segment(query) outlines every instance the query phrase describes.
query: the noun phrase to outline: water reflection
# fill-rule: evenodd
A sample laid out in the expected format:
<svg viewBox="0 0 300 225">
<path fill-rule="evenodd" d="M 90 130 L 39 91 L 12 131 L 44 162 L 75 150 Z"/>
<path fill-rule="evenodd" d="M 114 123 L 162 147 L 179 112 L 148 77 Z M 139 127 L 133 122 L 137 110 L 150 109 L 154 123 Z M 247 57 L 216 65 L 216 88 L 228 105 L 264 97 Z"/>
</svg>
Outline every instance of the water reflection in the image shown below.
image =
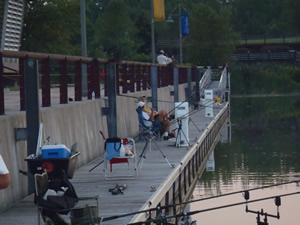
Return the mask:
<svg viewBox="0 0 300 225">
<path fill-rule="evenodd" d="M 231 104 L 232 140 L 231 144 L 226 144 L 218 145 L 214 152 L 215 166 L 215 171 L 205 172 L 199 181 L 193 194 L 195 199 L 218 195 L 236 191 L 249 189 L 266 185 L 273 184 L 300 179 L 300 101 L 292 97 L 273 97 L 271 98 L 240 98 L 232 99 Z M 245 205 L 197 214 L 193 216 L 193 220 L 197 220 L 197 224 L 214 225 L 231 225 L 235 224 L 252 225 L 256 224 L 256 215 L 245 212 Z M 269 225 L 280 225 L 284 224 L 293 225 L 298 225 L 300 220 L 299 208 L 300 196 L 298 195 L 281 198 L 282 205 L 280 207 L 280 220 L 273 218 L 268 218 Z M 244 201 L 242 194 L 238 194 L 206 201 L 199 202 L 191 204 L 191 211 Z M 295 184 L 290 184 L 257 191 L 250 192 L 250 200 L 298 191 L 300 191 L 300 187 Z M 259 211 L 263 208 L 265 212 L 276 215 L 277 208 L 273 200 L 265 200 L 267 201 L 249 204 L 249 209 Z"/>
</svg>

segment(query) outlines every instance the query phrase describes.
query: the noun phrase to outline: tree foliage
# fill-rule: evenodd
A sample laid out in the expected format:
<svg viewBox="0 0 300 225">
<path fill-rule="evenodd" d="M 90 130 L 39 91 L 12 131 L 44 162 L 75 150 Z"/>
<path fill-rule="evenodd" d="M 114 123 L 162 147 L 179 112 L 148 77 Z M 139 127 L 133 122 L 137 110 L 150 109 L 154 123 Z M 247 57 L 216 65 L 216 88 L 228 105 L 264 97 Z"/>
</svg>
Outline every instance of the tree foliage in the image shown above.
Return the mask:
<svg viewBox="0 0 300 225">
<path fill-rule="evenodd" d="M 183 39 L 184 54 L 184 62 L 205 65 L 211 65 L 224 63 L 231 56 L 237 37 L 236 33 L 249 35 L 258 34 L 300 33 L 300 0 L 253 0 L 249 1 L 241 0 L 165 0 L 165 9 L 166 17 L 171 14 L 175 23 L 155 22 L 155 43 L 165 39 L 169 45 L 156 45 L 156 52 L 163 48 L 170 54 L 179 55 L 179 47 L 178 43 L 179 35 L 179 24 L 178 5 L 182 5 L 182 12 L 189 13 L 190 29 L 190 36 Z M 151 17 L 149 0 L 86 0 L 86 15 L 88 56 L 107 58 L 120 58 L 126 60 L 151 61 Z M 33 1 L 27 0 L 26 5 L 26 12 L 24 18 L 24 24 L 21 50 L 38 52 L 77 55 L 81 55 L 80 6 L 80 0 L 37 0 Z"/>
<path fill-rule="evenodd" d="M 235 42 L 237 36 L 233 31 L 230 22 L 230 12 L 228 8 L 222 8 L 218 11 L 214 10 L 213 8 L 206 4 L 200 3 L 196 3 L 193 7 L 191 14 L 190 21 L 190 37 L 188 38 L 186 50 L 187 48 L 188 61 L 194 64 L 199 65 L 223 65 L 232 54 L 234 50 Z"/>
<path fill-rule="evenodd" d="M 80 33 L 80 20 L 79 7 L 79 3 L 75 0 L 37 0 L 33 1 L 28 1 L 26 5 L 26 12 L 24 18 L 24 25 L 21 49 L 26 51 L 68 54 L 74 55 L 79 53 L 80 47 L 79 49 Z"/>
</svg>

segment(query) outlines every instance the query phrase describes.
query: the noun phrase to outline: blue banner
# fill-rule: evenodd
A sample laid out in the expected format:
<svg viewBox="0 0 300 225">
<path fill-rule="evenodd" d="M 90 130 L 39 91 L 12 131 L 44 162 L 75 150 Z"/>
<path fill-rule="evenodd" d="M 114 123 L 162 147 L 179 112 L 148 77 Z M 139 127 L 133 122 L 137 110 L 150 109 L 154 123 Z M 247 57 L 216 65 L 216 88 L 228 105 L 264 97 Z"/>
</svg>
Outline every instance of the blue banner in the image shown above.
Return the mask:
<svg viewBox="0 0 300 225">
<path fill-rule="evenodd" d="M 187 13 L 183 13 L 182 15 L 181 13 L 181 26 L 182 36 L 188 36 L 189 34 L 189 28 L 188 15 Z"/>
</svg>

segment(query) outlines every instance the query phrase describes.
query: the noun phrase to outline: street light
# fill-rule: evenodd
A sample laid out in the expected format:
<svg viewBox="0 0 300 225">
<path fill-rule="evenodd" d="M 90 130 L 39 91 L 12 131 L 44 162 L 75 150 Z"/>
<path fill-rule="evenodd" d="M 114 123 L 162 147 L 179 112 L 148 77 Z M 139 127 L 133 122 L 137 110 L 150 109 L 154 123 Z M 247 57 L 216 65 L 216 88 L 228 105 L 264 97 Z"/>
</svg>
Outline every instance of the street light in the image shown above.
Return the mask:
<svg viewBox="0 0 300 225">
<path fill-rule="evenodd" d="M 155 49 L 154 34 L 154 9 L 153 0 L 150 1 L 151 5 L 151 40 L 152 56 L 152 62 L 154 65 L 155 61 Z"/>
<path fill-rule="evenodd" d="M 86 25 L 85 4 L 85 0 L 81 0 L 80 3 L 80 9 L 81 27 L 81 54 L 83 57 L 87 57 L 87 52 L 86 33 Z M 87 96 L 87 66 L 86 64 L 82 64 L 82 94 L 84 97 Z"/>
<path fill-rule="evenodd" d="M 181 16 L 181 4 L 178 5 L 178 9 L 179 25 L 179 50 L 180 60 L 180 64 L 184 63 L 183 62 L 182 44 L 182 31 Z M 170 23 L 174 22 L 171 16 L 171 14 L 167 17 L 169 18 L 165 21 L 168 22 L 172 22 Z"/>
</svg>

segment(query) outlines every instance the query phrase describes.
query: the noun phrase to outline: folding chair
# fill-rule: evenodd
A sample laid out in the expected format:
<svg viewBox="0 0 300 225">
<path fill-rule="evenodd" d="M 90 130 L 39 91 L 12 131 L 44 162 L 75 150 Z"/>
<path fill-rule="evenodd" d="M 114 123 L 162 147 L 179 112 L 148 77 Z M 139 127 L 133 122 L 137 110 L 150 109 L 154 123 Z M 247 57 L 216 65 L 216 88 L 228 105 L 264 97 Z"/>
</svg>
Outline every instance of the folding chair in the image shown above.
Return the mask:
<svg viewBox="0 0 300 225">
<path fill-rule="evenodd" d="M 146 143 L 140 156 L 139 157 L 138 167 L 141 168 L 144 160 L 146 157 L 146 153 L 148 148 L 150 152 L 151 151 L 152 141 L 153 140 L 155 145 L 162 155 L 163 157 L 171 168 L 175 166 L 174 165 L 170 163 L 157 144 L 156 145 L 155 139 L 159 137 L 160 131 L 160 130 L 162 127 L 160 123 L 158 123 L 152 122 L 152 126 L 146 126 L 145 123 L 146 119 L 143 116 L 141 107 L 139 107 L 135 110 L 137 111 L 139 123 L 140 125 L 143 129 L 143 137 L 147 138 L 146 139 Z"/>
<path fill-rule="evenodd" d="M 135 142 L 132 137 L 128 137 L 124 139 L 116 138 L 110 138 L 106 139 L 105 143 L 104 170 L 105 178 L 106 180 L 127 179 L 133 179 L 138 175 L 138 171 L 136 159 L 136 153 Z M 128 171 L 130 169 L 129 160 L 132 159 L 133 161 L 133 171 L 128 172 L 123 169 L 122 170 L 118 169 L 114 171 L 112 169 L 112 164 L 114 164 L 127 163 L 128 167 Z M 107 166 L 109 160 L 110 166 L 110 171 L 107 170 Z M 127 146 L 131 145 L 132 143 L 132 149 L 127 149 L 126 151 Z M 123 143 L 126 139 L 127 143 Z"/>
<path fill-rule="evenodd" d="M 53 180 L 48 180 L 48 175 L 45 171 L 43 174 L 34 174 L 35 182 L 35 203 L 38 208 L 38 225 L 41 225 L 40 218 L 41 214 L 46 225 L 58 224 L 62 225 L 69 224 L 62 215 L 66 215 L 70 214 L 71 225 L 80 224 L 93 224 L 91 225 L 101 224 L 101 219 L 99 216 L 99 196 L 91 197 L 78 198 L 76 194 L 72 197 L 68 197 L 64 195 L 44 195 L 50 192 L 50 187 L 49 183 L 54 182 Z M 80 200 L 96 200 L 96 206 L 87 205 L 83 207 L 74 207 Z M 72 189 L 74 187 L 68 187 Z"/>
<path fill-rule="evenodd" d="M 143 116 L 142 108 L 138 107 L 136 110 L 138 116 L 139 124 L 139 139 L 142 140 L 146 138 L 146 139 L 150 136 L 154 135 L 155 137 L 159 138 L 161 129 L 162 127 L 159 121 L 153 121 L 151 126 L 147 126 L 145 123 L 146 119 Z"/>
</svg>

